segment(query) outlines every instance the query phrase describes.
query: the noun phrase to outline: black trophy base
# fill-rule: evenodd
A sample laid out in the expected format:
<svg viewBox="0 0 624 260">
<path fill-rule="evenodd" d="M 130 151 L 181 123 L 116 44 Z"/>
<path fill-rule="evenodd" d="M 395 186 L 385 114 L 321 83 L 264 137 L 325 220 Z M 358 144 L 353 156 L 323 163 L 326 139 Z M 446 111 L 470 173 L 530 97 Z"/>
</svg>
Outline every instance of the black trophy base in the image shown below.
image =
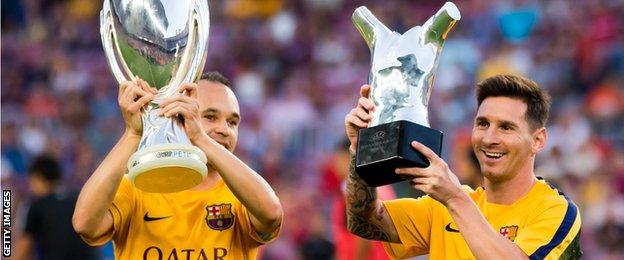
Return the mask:
<svg viewBox="0 0 624 260">
<path fill-rule="evenodd" d="M 358 143 L 356 157 L 356 164 L 355 169 L 358 175 L 371 187 L 376 187 L 402 181 L 405 180 L 395 173 L 395 169 L 401 167 L 419 167 L 423 168 L 429 166 L 429 162 L 427 158 L 411 146 L 411 141 L 418 141 L 433 150 L 436 154 L 440 155 L 442 146 L 443 132 L 408 121 L 401 120 L 368 128 L 360 129 L 358 133 Z"/>
</svg>

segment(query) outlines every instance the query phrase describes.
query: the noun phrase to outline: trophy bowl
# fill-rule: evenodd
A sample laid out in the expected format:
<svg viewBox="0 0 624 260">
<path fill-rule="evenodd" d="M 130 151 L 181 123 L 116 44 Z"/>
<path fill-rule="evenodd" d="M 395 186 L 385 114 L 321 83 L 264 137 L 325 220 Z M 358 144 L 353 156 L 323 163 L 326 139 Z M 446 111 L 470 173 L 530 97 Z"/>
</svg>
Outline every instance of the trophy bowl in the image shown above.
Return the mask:
<svg viewBox="0 0 624 260">
<path fill-rule="evenodd" d="M 370 186 L 376 187 L 404 180 L 393 172 L 400 167 L 426 167 L 430 164 L 426 157 L 411 147 L 411 142 L 415 140 L 425 145 L 440 156 L 443 133 L 429 127 L 428 114 L 429 100 L 441 51 L 448 34 L 460 18 L 460 12 L 453 3 L 448 2 L 422 25 L 414 27 L 402 34 L 390 30 L 383 24 L 364 6 L 357 8 L 352 15 L 352 21 L 370 49 L 372 57 L 369 83 L 372 87 L 369 96 L 376 108 L 373 113 L 369 128 L 359 129 L 355 169 L 359 176 Z"/>
<path fill-rule="evenodd" d="M 185 190 L 200 184 L 207 174 L 207 158 L 200 149 L 192 145 L 178 119 L 160 117 L 158 105 L 162 100 L 175 96 L 181 84 L 195 82 L 201 75 L 206 60 L 209 31 L 209 12 L 207 0 L 147 0 L 141 1 L 105 0 L 100 15 L 100 31 L 103 47 L 109 65 L 117 82 L 131 81 L 139 77 L 158 90 L 156 97 L 142 112 L 143 132 L 138 149 L 130 158 L 127 164 L 128 177 L 137 188 L 149 192 L 165 193 Z"/>
</svg>

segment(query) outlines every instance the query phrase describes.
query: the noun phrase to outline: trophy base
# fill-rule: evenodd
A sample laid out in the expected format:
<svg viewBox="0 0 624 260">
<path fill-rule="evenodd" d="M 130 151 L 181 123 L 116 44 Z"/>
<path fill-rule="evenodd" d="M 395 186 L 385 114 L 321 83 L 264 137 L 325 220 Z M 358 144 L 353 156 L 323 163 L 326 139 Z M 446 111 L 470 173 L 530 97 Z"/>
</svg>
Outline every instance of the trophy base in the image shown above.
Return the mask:
<svg viewBox="0 0 624 260">
<path fill-rule="evenodd" d="M 190 145 L 176 144 L 159 144 L 138 151 L 133 154 L 128 162 L 128 176 L 132 183 L 138 188 L 146 192 L 161 193 L 166 193 L 177 192 L 189 189 L 201 183 L 206 176 L 207 172 L 206 159 L 205 155 L 199 148 Z"/>
<path fill-rule="evenodd" d="M 411 142 L 415 140 L 423 144 L 440 156 L 442 144 L 443 132 L 408 121 L 402 120 L 359 130 L 355 169 L 357 174 L 371 187 L 376 187 L 406 180 L 395 174 L 395 169 L 401 167 L 419 167 L 423 168 L 429 166 L 429 161 L 425 156 L 418 152 L 411 146 Z"/>
</svg>

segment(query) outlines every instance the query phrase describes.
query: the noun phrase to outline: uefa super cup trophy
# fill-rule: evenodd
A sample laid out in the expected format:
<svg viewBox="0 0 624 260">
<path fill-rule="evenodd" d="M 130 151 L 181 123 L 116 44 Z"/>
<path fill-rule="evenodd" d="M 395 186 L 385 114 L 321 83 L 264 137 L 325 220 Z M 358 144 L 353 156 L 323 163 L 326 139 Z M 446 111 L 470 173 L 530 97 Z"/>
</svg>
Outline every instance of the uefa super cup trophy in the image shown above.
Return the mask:
<svg viewBox="0 0 624 260">
<path fill-rule="evenodd" d="M 428 103 L 440 54 L 446 37 L 460 17 L 460 12 L 453 3 L 447 1 L 438 12 L 427 20 L 423 26 L 413 27 L 402 35 L 389 29 L 383 24 L 364 6 L 357 8 L 352 17 L 353 22 L 371 50 L 372 64 L 368 80 L 371 87 L 370 97 L 376 106 L 369 127 L 359 130 L 356 158 L 356 171 L 367 184 L 375 187 L 403 180 L 394 173 L 396 167 L 427 167 L 429 163 L 425 156 L 414 150 L 409 143 L 414 140 L 419 141 L 440 155 L 442 143 L 442 132 L 429 128 L 428 117 Z"/>
<path fill-rule="evenodd" d="M 177 90 L 181 84 L 196 81 L 201 75 L 206 60 L 209 26 L 209 8 L 206 0 L 142 0 L 138 1 L 120 0 L 105 0 L 100 15 L 100 32 L 104 50 L 111 69 L 118 82 L 129 81 L 139 77 L 158 90 L 156 98 L 147 107 L 142 114 L 143 126 L 143 134 L 137 151 L 132 155 L 127 164 L 129 178 L 136 187 L 148 192 L 156 192 L 163 193 L 180 191 L 193 187 L 202 182 L 207 173 L 206 156 L 200 149 L 192 145 L 183 128 L 177 119 L 160 117 L 158 103 L 177 94 Z"/>
</svg>

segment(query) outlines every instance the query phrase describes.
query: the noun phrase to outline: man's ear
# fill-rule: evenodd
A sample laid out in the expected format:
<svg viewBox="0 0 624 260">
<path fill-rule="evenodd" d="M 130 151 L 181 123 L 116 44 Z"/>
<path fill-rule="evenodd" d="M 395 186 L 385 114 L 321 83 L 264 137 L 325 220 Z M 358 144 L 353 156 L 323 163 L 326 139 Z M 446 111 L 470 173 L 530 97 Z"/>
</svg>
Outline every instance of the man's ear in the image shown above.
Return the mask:
<svg viewBox="0 0 624 260">
<path fill-rule="evenodd" d="M 533 154 L 536 154 L 541 151 L 544 147 L 546 143 L 547 139 L 547 131 L 545 127 L 541 127 L 533 133 L 533 141 L 532 150 Z"/>
</svg>

